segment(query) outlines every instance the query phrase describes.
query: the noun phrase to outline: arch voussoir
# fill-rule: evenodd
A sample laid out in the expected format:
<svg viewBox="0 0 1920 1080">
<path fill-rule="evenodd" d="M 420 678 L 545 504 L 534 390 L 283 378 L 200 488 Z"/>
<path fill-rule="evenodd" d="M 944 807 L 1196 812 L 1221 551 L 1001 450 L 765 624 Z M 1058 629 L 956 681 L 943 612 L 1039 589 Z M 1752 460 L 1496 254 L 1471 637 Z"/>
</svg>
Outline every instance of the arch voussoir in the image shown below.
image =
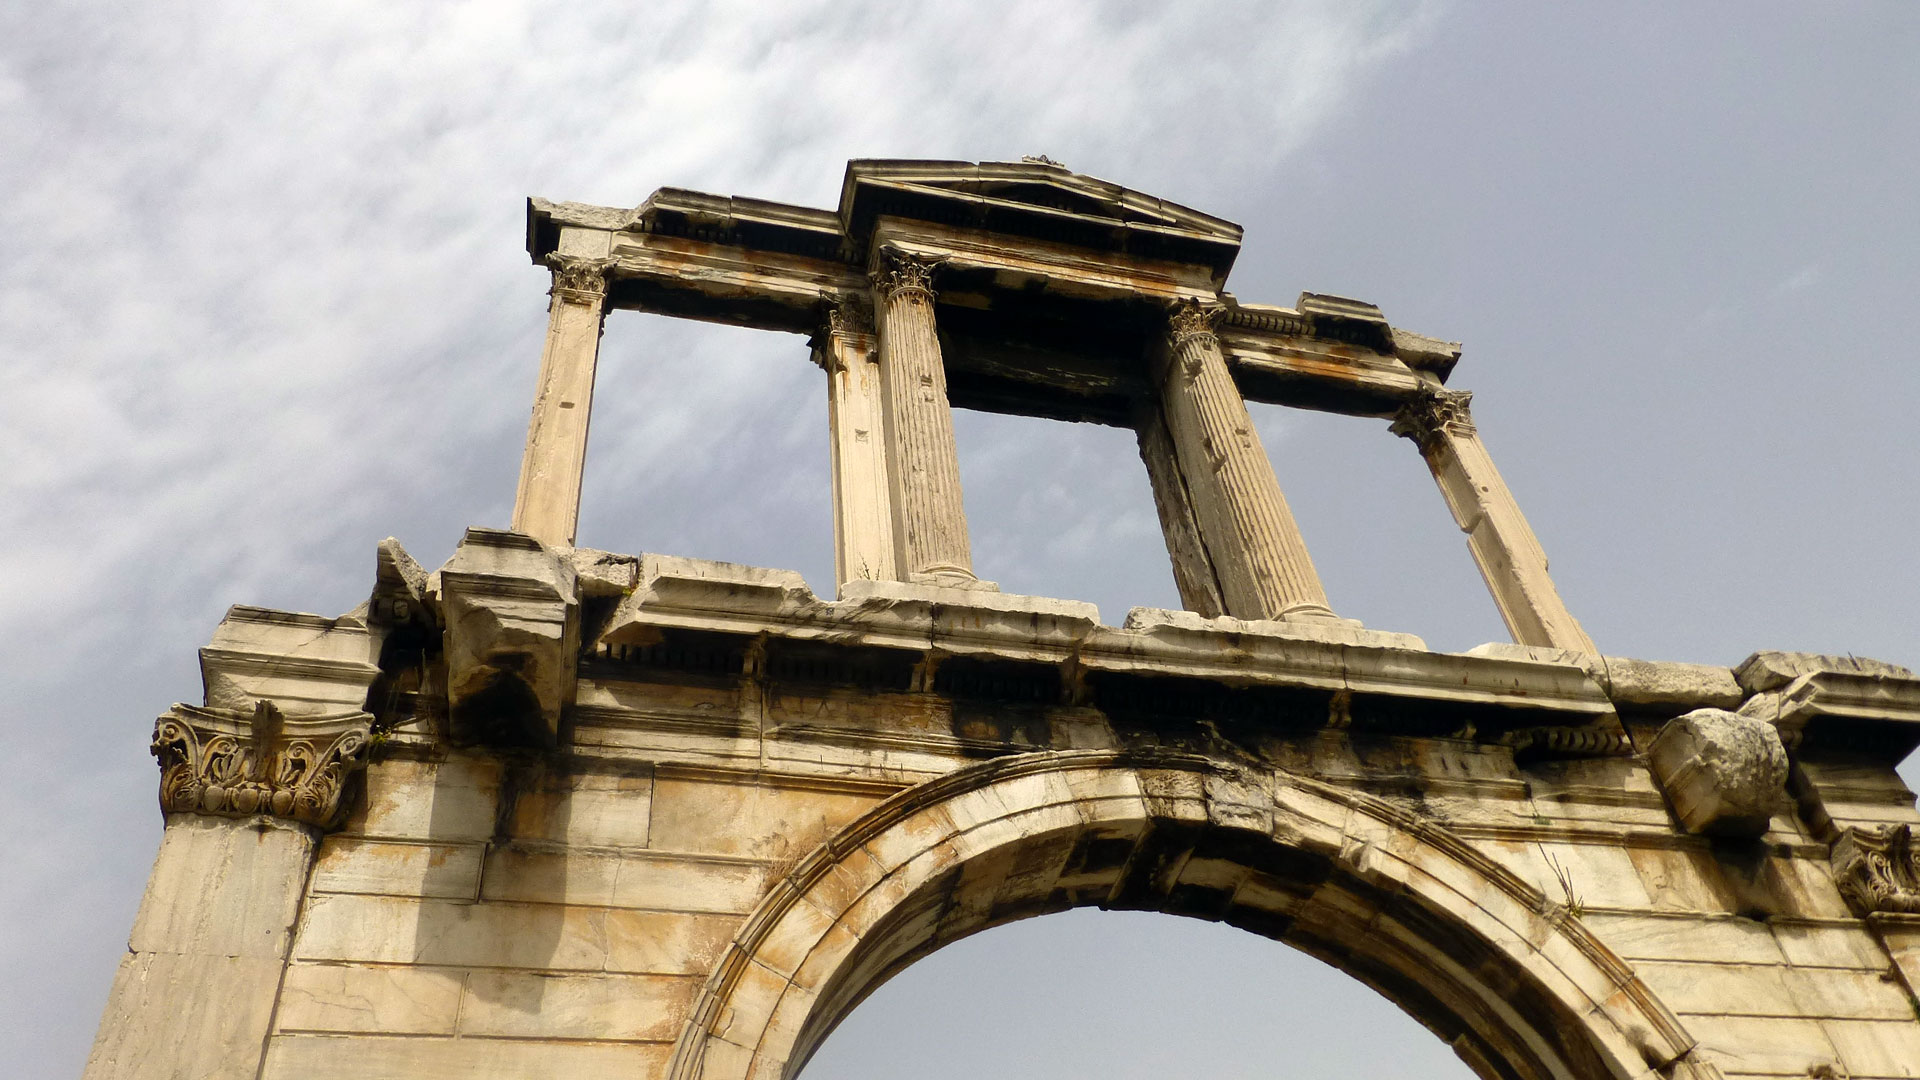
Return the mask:
<svg viewBox="0 0 1920 1080">
<path fill-rule="evenodd" d="M 1413 818 L 1381 800 L 1309 779 L 1171 755 L 1078 751 L 1001 758 L 931 781 L 884 802 L 801 863 L 748 920 L 732 947 L 741 959 L 734 976 L 709 979 L 678 1042 L 672 1074 L 678 1080 L 790 1077 L 846 1012 L 895 971 L 945 943 L 1008 919 L 1085 904 L 1148 908 L 1227 921 L 1294 945 L 1350 970 L 1484 1064 L 1483 1074 L 1517 1080 L 1584 1080 L 1590 1074 L 1628 1080 L 1684 1060 L 1693 1041 L 1625 964 L 1539 890 L 1429 821 Z"/>
</svg>

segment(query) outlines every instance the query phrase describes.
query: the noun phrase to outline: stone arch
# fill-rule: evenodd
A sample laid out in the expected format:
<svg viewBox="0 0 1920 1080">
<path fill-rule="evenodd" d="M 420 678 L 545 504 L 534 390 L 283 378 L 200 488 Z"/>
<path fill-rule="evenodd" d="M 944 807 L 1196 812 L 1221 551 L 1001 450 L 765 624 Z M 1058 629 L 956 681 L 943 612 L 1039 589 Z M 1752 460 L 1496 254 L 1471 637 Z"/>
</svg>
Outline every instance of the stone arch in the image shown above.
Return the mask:
<svg viewBox="0 0 1920 1080">
<path fill-rule="evenodd" d="M 838 1022 L 888 977 L 948 942 L 1015 919 L 1083 906 L 1147 909 L 1224 921 L 1305 950 L 1374 987 L 1445 1040 L 1488 1080 L 1717 1077 L 1719 1071 L 1693 1054 L 1695 1041 L 1631 969 L 1562 905 L 1445 829 L 1375 797 L 1284 772 L 1241 769 L 1187 754 L 1085 751 L 1020 755 L 976 764 L 894 795 L 806 857 L 772 887 L 732 942 L 694 1003 L 669 1071 L 674 1080 L 768 1080 L 793 1076 Z"/>
</svg>

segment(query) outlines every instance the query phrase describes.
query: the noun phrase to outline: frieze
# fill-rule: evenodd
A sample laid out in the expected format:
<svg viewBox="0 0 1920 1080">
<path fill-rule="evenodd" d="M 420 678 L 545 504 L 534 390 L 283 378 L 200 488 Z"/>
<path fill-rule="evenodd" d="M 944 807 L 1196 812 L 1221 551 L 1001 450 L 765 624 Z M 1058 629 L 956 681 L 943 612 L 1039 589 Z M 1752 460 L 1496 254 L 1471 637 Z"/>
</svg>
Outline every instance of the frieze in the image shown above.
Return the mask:
<svg viewBox="0 0 1920 1080">
<path fill-rule="evenodd" d="M 243 816 L 262 814 L 286 818 L 324 829 L 335 827 L 350 808 L 345 797 L 355 777 L 365 765 L 371 745 L 371 715 L 361 711 L 310 718 L 287 719 L 273 702 L 259 701 L 250 712 L 177 705 L 157 720 L 150 749 L 162 769 L 159 797 L 163 812 Z"/>
<path fill-rule="evenodd" d="M 1911 826 L 1904 824 L 1869 830 L 1855 827 L 1844 830 L 1832 845 L 1831 866 L 1841 894 L 1855 913 L 1863 917 L 1875 913 L 1920 914 L 1920 850 L 1915 849 Z"/>
</svg>

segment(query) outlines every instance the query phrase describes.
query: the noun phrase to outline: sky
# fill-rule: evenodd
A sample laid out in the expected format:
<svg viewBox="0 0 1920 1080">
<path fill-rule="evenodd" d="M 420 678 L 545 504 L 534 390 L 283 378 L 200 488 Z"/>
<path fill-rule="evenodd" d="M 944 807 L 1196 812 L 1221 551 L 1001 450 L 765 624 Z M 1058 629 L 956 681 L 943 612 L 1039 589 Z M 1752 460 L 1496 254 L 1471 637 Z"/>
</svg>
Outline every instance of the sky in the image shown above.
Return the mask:
<svg viewBox="0 0 1920 1080">
<path fill-rule="evenodd" d="M 1402 328 L 1466 343 L 1452 385 L 1471 390 L 1481 434 L 1548 552 L 1561 594 L 1606 654 L 1732 664 L 1763 648 L 1847 652 L 1920 667 L 1914 296 L 1920 277 L 1920 9 L 1907 4 L 1129 3 L 440 4 L 93 3 L 0 9 L 0 646 L 8 692 L 0 703 L 0 1055 L 19 1076 L 75 1075 L 83 1061 L 159 837 L 151 718 L 200 692 L 194 653 L 232 602 L 338 614 L 365 599 L 382 536 L 437 566 L 467 525 L 507 522 L 545 321 L 545 277 L 522 248 L 526 196 L 632 207 L 661 185 L 830 207 L 849 157 L 1011 159 L 1031 153 L 1243 224 L 1246 244 L 1228 286 L 1244 301 L 1289 304 L 1303 289 L 1365 298 Z M 1338 1050 L 1327 1066 L 1378 1077 L 1468 1075 L 1435 1039 L 1347 978 L 1259 938 L 1185 920 L 1076 912 L 984 933 L 919 963 L 858 1008 L 809 1067 L 808 1078 L 885 1076 L 901 1045 L 943 1048 L 924 1076 L 1274 1076 L 1274 1056 Z M 604 337 L 580 542 L 797 569 L 832 592 L 824 387 L 801 339 L 615 313 Z M 1377 422 L 1255 407 L 1261 434 L 1338 613 L 1454 650 L 1505 635 L 1416 450 Z M 1132 436 L 1109 429 L 962 412 L 956 420 L 978 572 L 1010 591 L 1092 600 L 1117 624 L 1130 606 L 1177 603 Z"/>
</svg>

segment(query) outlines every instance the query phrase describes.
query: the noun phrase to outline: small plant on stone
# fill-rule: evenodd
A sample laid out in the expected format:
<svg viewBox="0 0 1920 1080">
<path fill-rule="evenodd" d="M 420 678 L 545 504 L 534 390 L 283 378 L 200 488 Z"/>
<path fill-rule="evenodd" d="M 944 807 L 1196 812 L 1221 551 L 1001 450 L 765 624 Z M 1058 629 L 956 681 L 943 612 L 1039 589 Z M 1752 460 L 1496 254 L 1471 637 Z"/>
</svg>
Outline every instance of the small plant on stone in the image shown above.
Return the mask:
<svg viewBox="0 0 1920 1080">
<path fill-rule="evenodd" d="M 1542 853 L 1559 886 L 1565 899 L 1565 907 L 1569 916 L 1577 919 L 1585 915 L 1585 905 L 1574 888 L 1570 872 L 1550 853 Z"/>
</svg>

